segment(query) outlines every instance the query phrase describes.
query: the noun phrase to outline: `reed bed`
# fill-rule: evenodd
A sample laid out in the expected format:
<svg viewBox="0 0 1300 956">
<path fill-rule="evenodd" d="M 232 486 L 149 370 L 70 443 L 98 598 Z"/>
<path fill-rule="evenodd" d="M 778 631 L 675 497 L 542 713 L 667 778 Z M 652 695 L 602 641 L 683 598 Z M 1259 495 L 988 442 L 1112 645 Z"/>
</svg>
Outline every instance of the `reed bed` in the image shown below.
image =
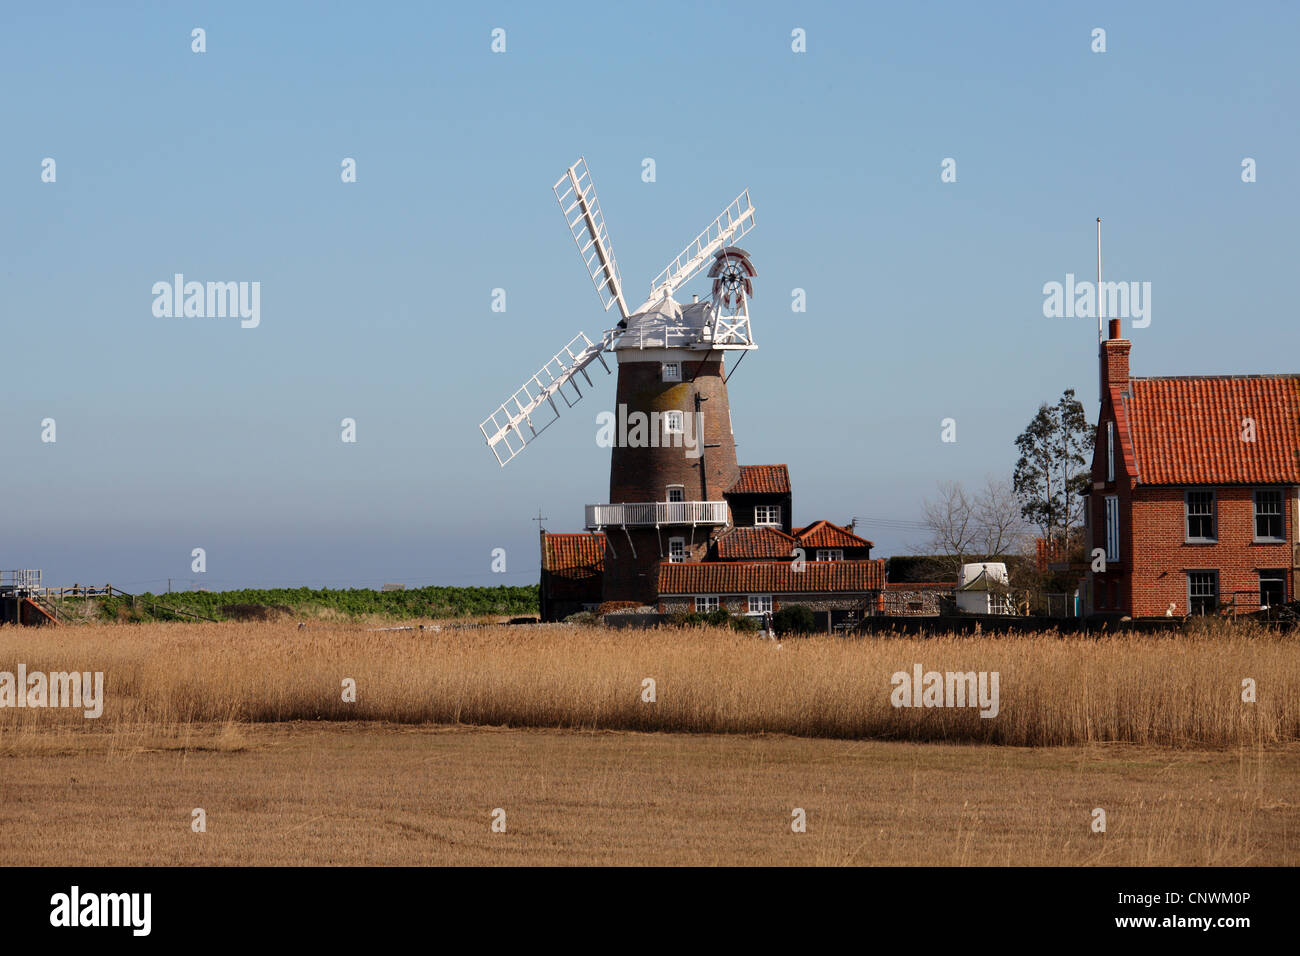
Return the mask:
<svg viewBox="0 0 1300 956">
<path fill-rule="evenodd" d="M 105 692 L 103 717 L 85 720 L 80 710 L 0 708 L 0 749 L 32 734 L 130 731 L 142 728 L 310 720 L 433 723 L 699 733 L 780 733 L 807 737 L 964 742 L 1036 747 L 1115 742 L 1176 747 L 1258 746 L 1300 740 L 1300 643 L 1254 626 L 1224 623 L 1171 636 L 1063 637 L 1052 630 L 1033 634 L 851 639 L 820 637 L 773 641 L 720 629 L 694 628 L 623 631 L 584 626 L 494 627 L 432 631 L 373 631 L 345 625 L 299 629 L 294 623 L 153 624 L 36 629 L 0 628 L 0 671 L 103 671 Z M 894 708 L 891 675 L 919 664 L 927 671 L 999 672 L 999 713 L 986 719 L 973 707 Z M 1246 677 L 1257 684 L 1256 702 L 1241 699 Z M 346 679 L 356 681 L 356 702 L 343 700 Z M 654 680 L 655 701 L 644 700 L 646 678 Z"/>
</svg>

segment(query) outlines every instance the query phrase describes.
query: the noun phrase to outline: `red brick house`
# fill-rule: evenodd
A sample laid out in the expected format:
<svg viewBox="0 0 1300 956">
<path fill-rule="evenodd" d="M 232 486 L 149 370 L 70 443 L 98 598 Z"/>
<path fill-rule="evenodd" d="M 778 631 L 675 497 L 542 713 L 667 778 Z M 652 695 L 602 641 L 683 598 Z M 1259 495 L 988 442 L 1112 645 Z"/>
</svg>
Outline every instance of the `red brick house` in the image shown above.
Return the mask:
<svg viewBox="0 0 1300 956">
<path fill-rule="evenodd" d="M 884 561 L 869 559 L 873 543 L 855 534 L 851 528 L 820 521 L 799 529 L 791 526 L 792 493 L 786 465 L 741 466 L 741 479 L 726 492 L 733 523 L 719 533 L 700 559 L 670 549 L 669 560 L 658 563 L 656 586 L 658 612 L 706 612 L 721 608 L 740 615 L 764 615 L 794 604 L 804 605 L 823 617 L 828 630 L 853 624 L 876 610 L 885 585 Z"/>
<path fill-rule="evenodd" d="M 684 526 L 651 527 L 637 541 L 623 527 L 579 534 L 542 533 L 541 619 L 554 621 L 595 606 L 610 595 L 608 576 L 610 554 L 617 548 L 636 552 L 647 573 L 654 606 L 659 613 L 705 612 L 721 608 L 740 615 L 766 615 L 793 604 L 806 605 L 821 617 L 828 629 L 852 625 L 864 615 L 877 612 L 885 585 L 884 561 L 869 557 L 874 543 L 854 533 L 853 527 L 819 521 L 804 527 L 792 527 L 792 491 L 786 465 L 739 466 L 739 478 L 723 491 L 728 520 L 722 528 Z M 679 486 L 670 485 L 665 489 L 668 502 L 680 501 Z"/>
<path fill-rule="evenodd" d="M 1132 377 L 1129 368 L 1130 342 L 1119 337 L 1119 321 L 1110 321 L 1110 338 L 1101 344 L 1101 402 L 1087 508 L 1088 548 L 1105 552 L 1105 571 L 1089 571 L 1088 608 L 1091 613 L 1139 617 L 1212 613 L 1225 605 L 1247 612 L 1295 599 L 1300 543 L 1300 375 Z"/>
<path fill-rule="evenodd" d="M 852 625 L 876 609 L 885 586 L 883 560 L 809 561 L 800 566 L 788 559 L 781 561 L 731 561 L 659 564 L 658 583 L 660 613 L 705 612 L 721 608 L 740 615 L 775 613 L 785 606 L 802 605 L 823 616 L 828 628 Z"/>
<path fill-rule="evenodd" d="M 874 544 L 854 533 L 852 527 L 839 526 L 823 520 L 801 529 L 794 529 L 793 535 L 798 547 L 804 550 L 808 561 L 819 561 L 866 560 L 870 558 L 870 551 Z"/>
<path fill-rule="evenodd" d="M 601 603 L 606 543 L 604 534 L 600 532 L 568 533 L 552 533 L 541 531 L 541 570 L 539 586 L 539 608 L 542 621 L 560 621 L 571 614 L 593 609 Z"/>
</svg>

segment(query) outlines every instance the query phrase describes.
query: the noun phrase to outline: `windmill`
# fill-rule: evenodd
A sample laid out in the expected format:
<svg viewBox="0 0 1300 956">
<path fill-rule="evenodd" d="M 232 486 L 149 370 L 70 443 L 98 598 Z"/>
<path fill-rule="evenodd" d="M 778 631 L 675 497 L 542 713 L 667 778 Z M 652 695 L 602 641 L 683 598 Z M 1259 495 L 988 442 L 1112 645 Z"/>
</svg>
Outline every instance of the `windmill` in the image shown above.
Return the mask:
<svg viewBox="0 0 1300 956">
<path fill-rule="evenodd" d="M 650 570 L 659 559 L 684 560 L 706 545 L 709 535 L 731 523 L 723 493 L 739 478 L 723 364 L 724 352 L 754 350 L 748 308 L 756 273 L 747 252 L 734 244 L 753 228 L 756 212 L 745 189 L 651 281 L 648 297 L 636 309 L 629 309 L 604 217 L 585 158 L 578 159 L 552 188 L 604 310 L 618 309 L 619 321 L 594 341 L 581 331 L 479 425 L 488 446 L 502 468 L 560 417 L 560 400 L 571 409 L 584 396 L 579 383 L 594 387 L 589 371 L 597 364 L 609 374 L 608 354 L 618 364 L 616 432 L 611 454 L 610 503 L 587 505 L 587 528 L 607 531 L 605 599 L 648 599 L 654 584 Z M 706 268 L 713 283 L 711 298 L 679 304 L 673 296 Z"/>
</svg>

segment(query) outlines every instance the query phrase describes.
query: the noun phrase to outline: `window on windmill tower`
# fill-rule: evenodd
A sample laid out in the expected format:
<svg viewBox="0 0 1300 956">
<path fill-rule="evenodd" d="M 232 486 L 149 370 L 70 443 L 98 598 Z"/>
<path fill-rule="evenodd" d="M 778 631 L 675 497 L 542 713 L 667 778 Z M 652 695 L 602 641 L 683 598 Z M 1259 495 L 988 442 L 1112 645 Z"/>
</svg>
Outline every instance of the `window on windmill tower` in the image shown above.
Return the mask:
<svg viewBox="0 0 1300 956">
<path fill-rule="evenodd" d="M 681 381 L 681 367 L 679 362 L 667 362 L 662 364 L 662 380 L 668 382 L 677 382 Z"/>
<path fill-rule="evenodd" d="M 671 503 L 675 502 L 679 503 L 685 501 L 684 486 L 680 485 L 668 485 L 666 500 Z"/>
<path fill-rule="evenodd" d="M 663 432 L 666 434 L 683 434 L 683 413 L 678 410 L 663 412 Z"/>
<path fill-rule="evenodd" d="M 685 539 L 681 537 L 674 537 L 669 539 L 669 563 L 684 563 L 687 557 L 686 544 Z"/>
<path fill-rule="evenodd" d="M 780 526 L 781 522 L 781 507 L 778 505 L 756 505 L 754 513 L 754 522 L 755 526 Z"/>
</svg>

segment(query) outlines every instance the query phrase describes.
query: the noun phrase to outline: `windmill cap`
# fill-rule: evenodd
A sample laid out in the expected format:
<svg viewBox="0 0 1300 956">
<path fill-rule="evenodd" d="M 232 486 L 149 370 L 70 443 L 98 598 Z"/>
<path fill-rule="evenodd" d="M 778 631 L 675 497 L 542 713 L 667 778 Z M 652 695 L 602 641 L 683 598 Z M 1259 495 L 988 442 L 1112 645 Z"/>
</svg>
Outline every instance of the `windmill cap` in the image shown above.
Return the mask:
<svg viewBox="0 0 1300 956">
<path fill-rule="evenodd" d="M 615 345 L 615 349 L 629 349 L 686 347 L 705 340 L 705 332 L 710 326 L 713 306 L 709 301 L 680 304 L 669 297 L 647 309 L 628 318 L 626 330 Z"/>
</svg>

